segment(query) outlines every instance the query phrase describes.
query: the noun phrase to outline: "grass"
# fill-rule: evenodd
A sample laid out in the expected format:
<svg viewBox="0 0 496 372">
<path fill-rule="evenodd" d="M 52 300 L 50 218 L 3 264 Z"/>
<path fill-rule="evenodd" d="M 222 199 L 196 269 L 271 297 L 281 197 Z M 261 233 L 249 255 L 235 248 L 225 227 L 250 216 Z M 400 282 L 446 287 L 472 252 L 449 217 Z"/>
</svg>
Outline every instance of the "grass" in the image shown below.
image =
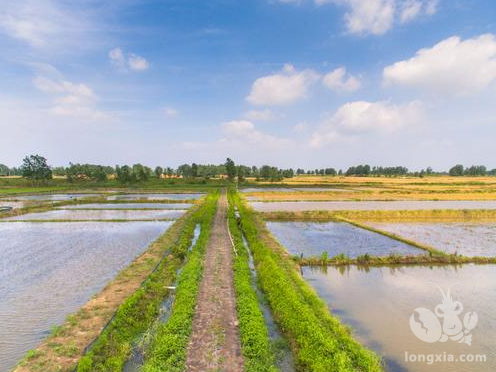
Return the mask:
<svg viewBox="0 0 496 372">
<path fill-rule="evenodd" d="M 228 219 L 229 227 L 236 249 L 237 254 L 234 258 L 233 266 L 234 274 L 234 284 L 236 296 L 236 305 L 239 324 L 239 329 L 242 349 L 245 362 L 245 372 L 252 372 L 264 371 L 269 372 L 279 371 L 275 366 L 275 357 L 262 312 L 259 305 L 257 295 L 253 287 L 251 272 L 249 266 L 249 255 L 242 238 L 242 234 L 239 228 L 235 217 L 233 203 L 233 194 L 229 192 L 229 202 Z"/>
<path fill-rule="evenodd" d="M 372 266 L 395 265 L 395 264 L 406 265 L 435 264 L 464 264 L 468 263 L 483 264 L 496 264 L 496 257 L 483 257 L 479 256 L 473 257 L 469 257 L 455 254 L 433 255 L 404 255 L 392 254 L 388 256 L 373 256 L 366 254 L 353 258 L 341 254 L 334 257 L 318 256 L 309 256 L 307 257 L 293 256 L 294 261 L 301 266 L 328 266 L 365 265 Z"/>
<path fill-rule="evenodd" d="M 197 223 L 202 223 L 202 233 L 205 237 L 204 226 L 204 221 L 211 221 L 217 198 L 211 195 L 192 217 L 187 221 L 177 244 L 172 247 L 171 254 L 162 261 L 155 272 L 147 279 L 141 287 L 120 306 L 113 319 L 97 340 L 93 344 L 87 354 L 80 360 L 77 371 L 82 372 L 99 371 L 104 372 L 111 371 L 115 372 L 121 371 L 132 350 L 133 341 L 142 333 L 146 331 L 157 317 L 159 312 L 160 304 L 171 290 L 165 287 L 172 285 L 176 278 L 176 273 L 185 259 L 192 240 Z"/>
<path fill-rule="evenodd" d="M 366 349 L 352 338 L 348 328 L 343 325 L 328 310 L 327 306 L 299 274 L 293 261 L 278 244 L 269 233 L 259 215 L 254 212 L 236 195 L 234 200 L 240 212 L 241 226 L 252 251 L 261 286 L 266 296 L 275 318 L 290 344 L 298 371 L 326 372 L 337 371 L 382 371 L 381 359 L 374 353 Z"/>
<path fill-rule="evenodd" d="M 209 218 L 203 219 L 201 233 L 195 246 L 189 256 L 188 261 L 184 266 L 179 277 L 177 286 L 175 299 L 169 320 L 165 323 L 159 326 L 153 336 L 148 352 L 146 354 L 146 361 L 141 372 L 152 372 L 165 371 L 172 372 L 184 370 L 186 355 L 186 351 L 192 328 L 192 323 L 195 311 L 196 302 L 203 270 L 203 258 L 209 238 L 212 223 L 216 208 L 212 206 L 209 211 Z"/>
</svg>

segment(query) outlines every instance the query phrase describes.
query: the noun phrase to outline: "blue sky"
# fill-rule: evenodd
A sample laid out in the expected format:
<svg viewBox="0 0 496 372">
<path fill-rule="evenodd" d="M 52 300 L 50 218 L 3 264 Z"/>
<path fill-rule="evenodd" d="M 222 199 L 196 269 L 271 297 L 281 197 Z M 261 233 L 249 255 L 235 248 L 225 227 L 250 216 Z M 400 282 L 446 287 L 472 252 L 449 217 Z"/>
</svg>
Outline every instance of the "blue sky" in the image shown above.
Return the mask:
<svg viewBox="0 0 496 372">
<path fill-rule="evenodd" d="M 54 165 L 64 165 L 71 161 L 113 165 L 140 162 L 150 165 L 175 166 L 185 162 L 220 163 L 228 156 L 241 163 L 261 165 L 268 162 L 282 167 L 345 167 L 358 163 L 444 169 L 456 163 L 495 165 L 493 146 L 496 133 L 496 6 L 491 0 L 256 0 L 249 1 L 219 0 L 200 1 L 184 0 L 103 0 L 2 0 L 0 7 L 0 101 L 0 162 L 17 166 L 27 153 L 41 153 Z"/>
</svg>

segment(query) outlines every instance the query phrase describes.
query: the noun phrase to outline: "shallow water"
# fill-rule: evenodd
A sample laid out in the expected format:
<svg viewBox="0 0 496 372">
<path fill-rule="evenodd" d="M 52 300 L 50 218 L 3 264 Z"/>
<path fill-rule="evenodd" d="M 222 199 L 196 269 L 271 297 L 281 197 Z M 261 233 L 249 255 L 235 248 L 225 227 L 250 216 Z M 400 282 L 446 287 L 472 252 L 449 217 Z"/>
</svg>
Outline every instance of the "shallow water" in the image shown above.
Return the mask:
<svg viewBox="0 0 496 372">
<path fill-rule="evenodd" d="M 82 204 L 72 205 L 60 207 L 57 209 L 104 209 L 108 210 L 117 209 L 180 209 L 182 210 L 190 208 L 193 204 L 187 203 L 103 203 L 101 204 Z"/>
<path fill-rule="evenodd" d="M 405 371 L 424 372 L 496 371 L 496 285 L 496 265 L 465 265 L 460 267 L 450 266 L 422 267 L 418 266 L 370 268 L 366 270 L 358 267 L 338 268 L 332 267 L 326 268 L 327 272 L 309 268 L 303 268 L 303 275 L 308 282 L 329 305 L 335 315 L 341 318 L 344 323 L 351 325 L 358 340 L 385 357 L 387 370 L 395 372 Z M 450 340 L 444 343 L 427 343 L 417 338 L 410 328 L 410 318 L 416 308 L 425 308 L 433 312 L 436 306 L 442 303 L 442 294 L 436 286 L 426 282 L 435 282 L 446 292 L 453 283 L 460 283 L 452 287 L 451 292 L 454 301 L 460 301 L 464 307 L 461 318 L 469 311 L 476 311 L 479 320 L 477 325 L 472 331 L 472 346 Z M 409 354 L 452 354 L 457 358 L 462 354 L 486 354 L 487 362 L 435 362 L 429 366 L 426 362 L 405 362 L 405 351 Z"/>
<path fill-rule="evenodd" d="M 255 210 L 264 212 L 283 211 L 302 211 L 325 210 L 422 210 L 445 209 L 496 209 L 496 201 L 357 201 L 335 201 L 317 202 L 297 201 L 295 202 L 250 202 L 250 204 Z"/>
<path fill-rule="evenodd" d="M 0 201 L 0 207 L 10 207 L 14 209 L 22 208 L 24 205 L 24 203 L 22 202 L 16 202 Z"/>
<path fill-rule="evenodd" d="M 106 200 L 112 201 L 113 200 L 138 200 L 142 199 L 147 200 L 189 200 L 198 199 L 205 194 L 199 193 L 162 193 L 160 194 L 127 194 L 113 195 L 106 198 Z"/>
<path fill-rule="evenodd" d="M 5 221 L 21 221 L 28 220 L 32 221 L 39 220 L 43 221 L 44 220 L 132 220 L 175 219 L 180 217 L 186 212 L 183 210 L 88 210 L 66 209 L 59 209 L 50 211 L 37 213 L 30 213 L 18 216 L 14 216 L 3 219 Z"/>
<path fill-rule="evenodd" d="M 282 188 L 270 187 L 264 188 L 246 188 L 238 190 L 244 193 L 263 192 L 293 192 L 310 191 L 323 192 L 327 191 L 332 192 L 343 192 L 354 191 L 352 190 L 338 188 L 312 187 L 302 187 Z"/>
<path fill-rule="evenodd" d="M 103 288 L 119 271 L 125 267 L 172 224 L 172 222 L 84 223 L 0 223 L 0 371 L 6 371 L 20 360 L 27 351 L 37 346 L 39 342 L 49 334 L 51 327 L 62 323 L 67 316 L 75 311 Z"/>
<path fill-rule="evenodd" d="M 373 256 L 387 256 L 393 253 L 404 255 L 410 255 L 425 254 L 425 251 L 382 235 L 341 222 L 327 222 L 323 223 L 303 222 L 272 222 L 268 221 L 267 226 L 271 232 L 278 240 L 292 255 L 319 256 L 324 252 L 328 252 L 328 257 L 333 257 L 342 253 L 352 258 L 368 253 Z"/>
<path fill-rule="evenodd" d="M 29 195 L 23 195 L 17 196 L 13 195 L 5 198 L 10 200 L 29 201 L 64 201 L 84 198 L 97 196 L 101 196 L 103 194 L 91 194 L 73 193 L 71 194 L 51 194 Z"/>
<path fill-rule="evenodd" d="M 377 228 L 433 247 L 439 250 L 451 253 L 456 253 L 468 256 L 496 256 L 496 223 L 369 223 L 367 224 Z"/>
</svg>

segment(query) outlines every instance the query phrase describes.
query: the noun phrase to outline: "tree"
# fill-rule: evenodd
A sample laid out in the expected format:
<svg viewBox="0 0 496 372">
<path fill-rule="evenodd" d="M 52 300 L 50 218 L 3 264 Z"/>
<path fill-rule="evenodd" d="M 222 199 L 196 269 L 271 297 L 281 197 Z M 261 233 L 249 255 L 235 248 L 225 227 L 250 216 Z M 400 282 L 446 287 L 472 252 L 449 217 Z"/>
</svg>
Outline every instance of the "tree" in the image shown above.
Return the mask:
<svg viewBox="0 0 496 372">
<path fill-rule="evenodd" d="M 159 178 L 161 177 L 164 172 L 164 169 L 162 167 L 158 166 L 157 166 L 154 171 L 156 177 Z"/>
<path fill-rule="evenodd" d="M 6 176 L 10 174 L 10 170 L 9 167 L 3 164 L 0 164 L 0 176 Z"/>
<path fill-rule="evenodd" d="M 22 176 L 26 178 L 38 180 L 47 180 L 52 178 L 52 172 L 50 168 L 47 164 L 47 159 L 39 155 L 31 155 L 23 158 L 23 163 L 21 167 Z"/>
<path fill-rule="evenodd" d="M 234 161 L 229 158 L 227 158 L 225 164 L 225 166 L 228 178 L 231 181 L 233 181 L 236 175 L 236 167 Z"/>
<path fill-rule="evenodd" d="M 191 176 L 194 178 L 198 177 L 198 165 L 196 163 L 192 163 L 191 168 Z"/>
<path fill-rule="evenodd" d="M 454 166 L 449 170 L 449 175 L 452 176 L 462 176 L 464 173 L 464 169 L 463 165 L 459 164 Z"/>
</svg>

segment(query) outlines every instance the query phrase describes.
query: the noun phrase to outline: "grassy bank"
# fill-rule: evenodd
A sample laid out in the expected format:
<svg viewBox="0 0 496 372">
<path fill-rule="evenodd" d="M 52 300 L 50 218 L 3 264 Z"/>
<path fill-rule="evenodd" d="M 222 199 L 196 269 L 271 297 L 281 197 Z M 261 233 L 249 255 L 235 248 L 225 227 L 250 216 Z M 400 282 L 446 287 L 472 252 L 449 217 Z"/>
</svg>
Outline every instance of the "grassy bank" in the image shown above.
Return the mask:
<svg viewBox="0 0 496 372">
<path fill-rule="evenodd" d="M 327 266 L 331 265 L 335 266 L 358 265 L 380 266 L 397 264 L 404 265 L 439 264 L 465 264 L 469 263 L 482 264 L 496 264 L 496 257 L 470 257 L 452 254 L 446 254 L 441 256 L 437 255 L 408 255 L 406 256 L 394 254 L 387 256 L 371 256 L 367 254 L 359 256 L 355 258 L 346 257 L 344 254 L 328 258 L 325 254 L 320 256 L 311 256 L 307 257 L 293 256 L 294 261 L 301 266 Z"/>
<path fill-rule="evenodd" d="M 296 365 L 299 371 L 381 371 L 382 367 L 380 360 L 374 353 L 366 349 L 353 339 L 347 327 L 341 324 L 339 320 L 329 313 L 327 306 L 299 274 L 295 264 L 269 233 L 259 215 L 254 212 L 241 201 L 238 195 L 233 198 L 240 212 L 241 220 L 241 225 L 252 251 L 261 286 L 267 298 L 275 318 L 291 345 Z"/>
<path fill-rule="evenodd" d="M 401 210 L 351 211 L 301 211 L 293 212 L 289 211 L 271 212 L 263 212 L 264 219 L 268 220 L 293 221 L 291 220 L 312 221 L 332 221 L 344 218 L 356 221 L 391 222 L 449 222 L 496 221 L 496 210 Z"/>
<path fill-rule="evenodd" d="M 251 272 L 249 266 L 249 256 L 243 240 L 241 232 L 236 221 L 233 204 L 233 194 L 229 193 L 229 199 L 228 222 L 231 235 L 234 242 L 237 254 L 234 258 L 233 266 L 234 274 L 234 283 L 236 295 L 236 304 L 241 342 L 245 364 L 245 372 L 260 372 L 258 371 L 274 372 L 279 370 L 275 367 L 275 357 L 267 329 L 262 312 L 259 306 L 257 295 L 253 287 Z"/>
<path fill-rule="evenodd" d="M 201 235 L 205 236 L 207 227 L 204 223 L 211 221 L 216 204 L 216 197 L 210 195 L 201 207 L 187 220 L 182 233 L 178 241 L 172 248 L 170 253 L 160 264 L 157 269 L 144 283 L 141 287 L 120 306 L 113 320 L 94 343 L 86 355 L 80 360 L 77 371 L 82 372 L 99 371 L 104 372 L 111 371 L 116 372 L 121 371 L 124 364 L 129 357 L 132 349 L 132 345 L 138 336 L 149 328 L 158 315 L 161 302 L 170 293 L 168 288 L 176 279 L 176 273 L 187 257 L 188 249 L 191 244 L 195 228 L 198 223 L 202 223 L 202 230 Z"/>
<path fill-rule="evenodd" d="M 202 220 L 202 224 L 201 233 L 195 246 L 189 255 L 188 260 L 180 274 L 177 285 L 176 294 L 170 317 L 167 322 L 159 326 L 154 334 L 148 351 L 146 354 L 146 361 L 142 371 L 145 372 L 151 372 L 166 371 L 171 372 L 184 370 L 184 365 L 186 358 L 186 350 L 192 328 L 192 323 L 195 311 L 196 302 L 203 270 L 203 258 L 209 238 L 212 223 L 216 209 L 218 194 L 211 201 L 213 204 L 209 207 L 208 216 Z"/>
</svg>

